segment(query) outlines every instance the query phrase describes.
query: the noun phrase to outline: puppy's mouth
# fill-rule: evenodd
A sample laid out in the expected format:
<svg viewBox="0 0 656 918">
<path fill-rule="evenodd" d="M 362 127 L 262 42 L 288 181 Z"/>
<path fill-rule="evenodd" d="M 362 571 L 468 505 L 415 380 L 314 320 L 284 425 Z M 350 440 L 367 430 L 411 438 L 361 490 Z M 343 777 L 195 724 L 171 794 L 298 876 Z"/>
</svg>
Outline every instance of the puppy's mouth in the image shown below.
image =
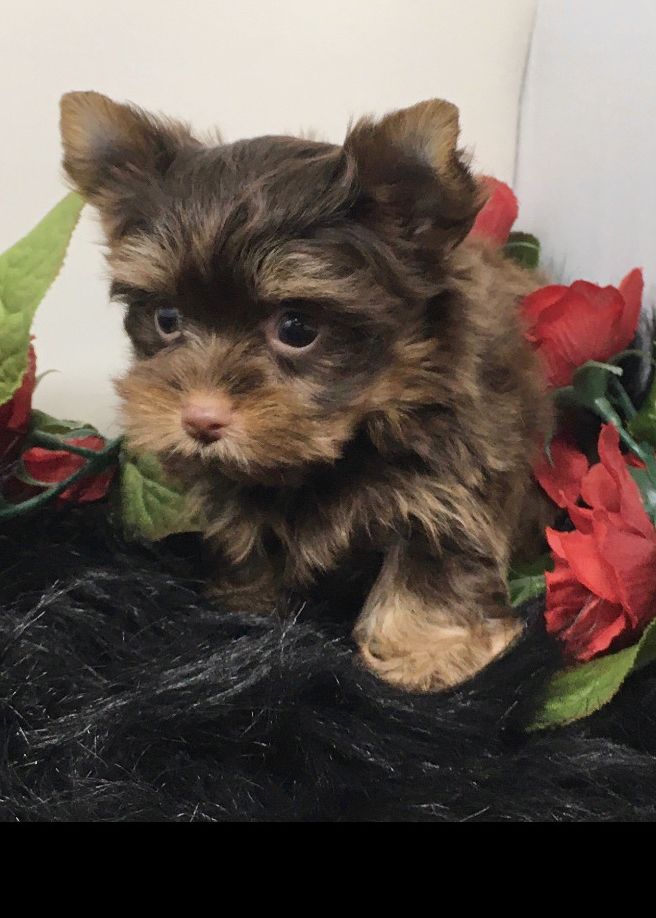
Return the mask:
<svg viewBox="0 0 656 918">
<path fill-rule="evenodd" d="M 183 437 L 176 447 L 162 450 L 159 455 L 163 464 L 174 476 L 183 481 L 187 479 L 212 480 L 218 473 L 226 479 L 242 485 L 262 485 L 275 487 L 296 486 L 303 477 L 303 466 L 258 462 L 239 441 L 239 438 L 227 431 L 219 440 L 206 441 L 193 437 Z"/>
<path fill-rule="evenodd" d="M 181 458 L 198 461 L 204 465 L 210 464 L 231 465 L 236 462 L 241 465 L 245 464 L 244 452 L 240 444 L 241 437 L 237 431 L 226 425 L 219 430 L 192 432 L 183 427 L 181 431 L 178 446 L 172 452 Z"/>
</svg>

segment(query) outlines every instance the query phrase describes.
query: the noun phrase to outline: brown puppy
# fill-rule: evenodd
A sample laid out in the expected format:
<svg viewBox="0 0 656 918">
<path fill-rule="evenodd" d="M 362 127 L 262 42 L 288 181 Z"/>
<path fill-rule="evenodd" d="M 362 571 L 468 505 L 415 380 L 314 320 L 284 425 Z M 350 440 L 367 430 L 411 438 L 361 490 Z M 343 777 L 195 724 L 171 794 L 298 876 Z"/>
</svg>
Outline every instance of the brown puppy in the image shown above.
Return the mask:
<svg viewBox="0 0 656 918">
<path fill-rule="evenodd" d="M 75 187 L 98 209 L 106 235 L 114 294 L 127 304 L 126 326 L 136 352 L 133 366 L 119 384 L 127 436 L 134 448 L 156 452 L 196 498 L 206 520 L 205 535 L 216 557 L 215 588 L 224 603 L 239 610 L 272 610 L 284 591 L 303 592 L 327 571 L 347 572 L 370 553 L 383 558 L 353 633 L 366 663 L 387 680 L 417 690 L 445 688 L 471 676 L 506 647 L 521 628 L 508 606 L 504 579 L 509 557 L 531 530 L 531 459 L 550 425 L 550 410 L 533 356 L 522 337 L 517 308 L 519 298 L 538 286 L 533 277 L 484 245 L 464 240 L 483 201 L 458 148 L 458 110 L 445 101 L 428 101 L 375 122 L 363 119 L 349 133 L 343 147 L 288 137 L 266 137 L 229 144 L 201 144 L 185 127 L 91 93 L 72 93 L 62 99 L 64 166 Z"/>
</svg>

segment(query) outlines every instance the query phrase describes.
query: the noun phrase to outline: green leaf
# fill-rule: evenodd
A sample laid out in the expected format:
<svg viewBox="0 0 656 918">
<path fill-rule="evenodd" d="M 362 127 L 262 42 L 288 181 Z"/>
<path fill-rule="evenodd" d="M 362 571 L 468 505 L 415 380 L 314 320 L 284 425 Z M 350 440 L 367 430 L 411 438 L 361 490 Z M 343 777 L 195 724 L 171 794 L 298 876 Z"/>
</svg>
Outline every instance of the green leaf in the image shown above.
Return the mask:
<svg viewBox="0 0 656 918">
<path fill-rule="evenodd" d="M 535 730 L 564 725 L 585 717 L 600 709 L 615 696 L 629 675 L 656 660 L 656 620 L 651 622 L 638 642 L 634 645 L 616 653 L 604 656 L 557 674 L 548 686 L 540 712 L 529 729 Z"/>
<path fill-rule="evenodd" d="M 544 573 L 512 579 L 508 584 L 511 606 L 516 607 L 527 601 L 543 595 L 546 589 L 546 583 Z"/>
<path fill-rule="evenodd" d="M 656 448 L 656 374 L 649 391 L 639 411 L 631 421 L 629 425 L 629 429 L 632 435 L 638 440 L 644 440 Z"/>
<path fill-rule="evenodd" d="M 537 238 L 533 235 L 526 233 L 518 232 L 514 232 L 510 234 L 508 241 L 504 247 L 504 251 L 506 255 L 514 260 L 524 267 L 530 269 L 534 269 L 538 267 L 540 256 L 540 244 Z"/>
<path fill-rule="evenodd" d="M 57 436 L 63 436 L 71 438 L 79 438 L 94 435 L 99 435 L 97 429 L 90 424 L 84 422 L 62 419 L 58 419 L 42 411 L 34 409 L 31 415 L 31 420 L 30 433 L 42 433 Z"/>
<path fill-rule="evenodd" d="M 588 361 L 576 370 L 573 376 L 572 384 L 555 390 L 553 396 L 557 404 L 562 408 L 582 407 L 591 411 L 606 420 L 612 419 L 619 428 L 622 424 L 621 419 L 611 404 L 608 398 L 609 379 L 623 375 L 622 369 L 610 363 L 602 363 L 595 361 Z"/>
<path fill-rule="evenodd" d="M 61 269 L 71 235 L 78 220 L 84 201 L 72 192 L 56 205 L 29 234 L 0 256 L 0 405 L 9 400 L 20 384 L 26 368 L 30 329 L 36 308 Z"/>
<path fill-rule="evenodd" d="M 510 564 L 508 576 L 508 587 L 511 605 L 515 607 L 531 599 L 536 598 L 544 593 L 546 589 L 546 582 L 544 576 L 545 571 L 553 569 L 553 560 L 551 554 L 547 552 L 529 561 L 514 561 Z"/>
<path fill-rule="evenodd" d="M 553 559 L 550 552 L 545 552 L 536 558 L 530 560 L 512 561 L 509 567 L 509 580 L 542 574 L 553 569 Z"/>
<path fill-rule="evenodd" d="M 173 533 L 197 531 L 199 527 L 187 505 L 185 496 L 166 476 L 159 461 L 150 454 L 135 456 L 123 454 L 121 477 L 121 500 L 123 521 L 126 534 L 130 537 L 155 541 Z"/>
<path fill-rule="evenodd" d="M 623 372 L 621 368 L 609 363 L 602 363 L 595 361 L 589 361 L 575 371 L 573 383 L 576 400 L 582 406 L 594 411 L 599 399 L 606 399 L 610 376 L 621 376 Z"/>
</svg>

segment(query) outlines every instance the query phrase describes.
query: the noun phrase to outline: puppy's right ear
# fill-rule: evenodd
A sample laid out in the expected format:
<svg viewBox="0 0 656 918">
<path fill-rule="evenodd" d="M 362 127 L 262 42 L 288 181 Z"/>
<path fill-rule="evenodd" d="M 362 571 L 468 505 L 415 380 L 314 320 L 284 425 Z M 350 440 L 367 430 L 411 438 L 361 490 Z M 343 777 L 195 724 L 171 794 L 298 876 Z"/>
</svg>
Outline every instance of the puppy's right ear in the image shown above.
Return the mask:
<svg viewBox="0 0 656 918">
<path fill-rule="evenodd" d="M 62 96 L 60 128 L 64 152 L 63 166 L 75 188 L 91 203 L 99 209 L 108 234 L 119 233 L 143 194 L 145 187 L 162 177 L 179 151 L 184 147 L 196 145 L 188 129 L 183 124 L 154 117 L 133 106 L 120 104 L 96 92 L 73 92 Z"/>
<path fill-rule="evenodd" d="M 348 134 L 345 143 L 346 152 L 353 157 L 360 186 L 367 204 L 368 218 L 374 226 L 394 226 L 418 244 L 449 249 L 460 242 L 467 234 L 484 202 L 479 189 L 458 146 L 459 132 L 459 115 L 457 107 L 444 100 L 432 99 L 390 114 L 377 121 L 365 118 L 358 122 Z"/>
</svg>

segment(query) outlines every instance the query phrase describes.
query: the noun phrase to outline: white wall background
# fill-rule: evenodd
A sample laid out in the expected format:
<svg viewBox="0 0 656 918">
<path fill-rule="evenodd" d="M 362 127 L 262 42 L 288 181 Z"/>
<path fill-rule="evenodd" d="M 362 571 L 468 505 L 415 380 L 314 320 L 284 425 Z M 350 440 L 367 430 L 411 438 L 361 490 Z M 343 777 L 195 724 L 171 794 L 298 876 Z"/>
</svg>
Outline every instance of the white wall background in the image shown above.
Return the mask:
<svg viewBox="0 0 656 918">
<path fill-rule="evenodd" d="M 59 172 L 58 99 L 68 89 L 93 89 L 189 120 L 200 130 L 219 125 L 226 139 L 314 127 L 326 140 L 341 141 L 350 118 L 371 111 L 379 113 L 434 96 L 449 98 L 461 107 L 464 141 L 475 150 L 477 167 L 509 181 L 513 176 L 519 95 L 536 0 L 308 0 L 27 0 L 3 6 L 0 40 L 0 109 L 3 129 L 0 150 L 0 252 L 31 227 L 64 192 Z M 39 369 L 58 369 L 41 383 L 35 400 L 44 410 L 97 422 L 106 431 L 113 424 L 114 404 L 110 381 L 127 356 L 119 306 L 108 306 L 97 227 L 86 213 L 74 239 L 65 269 L 41 307 L 35 324 Z"/>
<path fill-rule="evenodd" d="M 600 283 L 616 283 L 634 266 L 645 267 L 646 303 L 656 302 L 656 0 L 540 0 L 531 50 L 522 110 L 516 189 L 521 202 L 521 227 L 538 233 L 553 274 L 566 282 L 581 277 Z"/>
</svg>

